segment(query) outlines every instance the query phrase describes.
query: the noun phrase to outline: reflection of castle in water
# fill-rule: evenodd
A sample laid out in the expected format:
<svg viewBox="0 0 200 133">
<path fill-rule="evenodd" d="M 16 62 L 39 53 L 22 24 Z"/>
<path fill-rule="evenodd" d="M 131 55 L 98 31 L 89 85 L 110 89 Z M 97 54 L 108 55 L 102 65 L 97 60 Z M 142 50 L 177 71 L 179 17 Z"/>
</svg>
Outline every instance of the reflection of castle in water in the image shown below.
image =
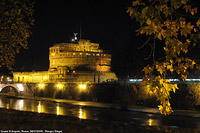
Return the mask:
<svg viewBox="0 0 200 133">
<path fill-rule="evenodd" d="M 49 48 L 49 70 L 47 71 L 33 72 L 14 72 L 13 74 L 15 83 L 16 82 L 37 82 L 35 83 L 42 82 L 96 82 L 102 82 L 112 80 L 117 80 L 116 74 L 110 71 L 111 67 L 111 55 L 103 52 L 103 50 L 99 49 L 99 44 L 95 43 L 92 43 L 88 40 L 80 40 L 77 44 L 71 43 L 62 43 L 56 44 L 52 47 Z"/>
</svg>

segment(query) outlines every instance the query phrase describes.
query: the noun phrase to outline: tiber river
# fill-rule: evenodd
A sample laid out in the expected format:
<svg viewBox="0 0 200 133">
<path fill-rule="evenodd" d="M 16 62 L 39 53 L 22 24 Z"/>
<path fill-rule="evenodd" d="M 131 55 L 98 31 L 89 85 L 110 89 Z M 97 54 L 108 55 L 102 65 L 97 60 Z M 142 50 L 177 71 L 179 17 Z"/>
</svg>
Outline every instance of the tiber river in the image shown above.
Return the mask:
<svg viewBox="0 0 200 133">
<path fill-rule="evenodd" d="M 59 103 L 55 103 L 53 102 L 32 100 L 24 99 L 8 98 L 4 96 L 0 96 L 0 108 L 13 109 L 23 111 L 28 111 L 41 113 L 45 113 L 59 115 L 73 116 L 82 119 L 104 120 L 109 121 L 119 121 L 124 122 L 135 123 L 143 125 L 155 126 L 160 125 L 169 126 L 175 128 L 186 128 L 197 129 L 197 131 L 200 131 L 200 119 L 196 118 L 185 117 L 179 116 L 162 116 L 164 115 L 146 113 L 129 111 L 125 111 L 114 109 L 107 109 L 97 108 L 78 106 L 71 105 Z"/>
</svg>

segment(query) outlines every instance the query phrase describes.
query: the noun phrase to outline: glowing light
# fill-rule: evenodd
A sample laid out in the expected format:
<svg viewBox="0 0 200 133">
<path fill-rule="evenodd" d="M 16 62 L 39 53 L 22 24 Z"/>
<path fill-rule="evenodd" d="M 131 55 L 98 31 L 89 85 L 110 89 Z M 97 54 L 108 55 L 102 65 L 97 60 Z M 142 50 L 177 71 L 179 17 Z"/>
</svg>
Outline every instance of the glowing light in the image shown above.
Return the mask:
<svg viewBox="0 0 200 133">
<path fill-rule="evenodd" d="M 38 86 L 40 89 L 44 89 L 45 88 L 45 84 L 38 84 Z"/>
<path fill-rule="evenodd" d="M 24 91 L 24 88 L 22 84 L 17 84 L 17 86 L 20 91 Z"/>
<path fill-rule="evenodd" d="M 4 77 L 2 75 L 1 78 L 1 82 L 2 82 Z"/>
<path fill-rule="evenodd" d="M 24 106 L 24 102 L 25 101 L 21 100 L 19 102 L 19 109 L 22 110 Z"/>
<path fill-rule="evenodd" d="M 10 107 L 10 105 L 8 104 L 6 104 L 6 109 L 9 109 Z"/>
<path fill-rule="evenodd" d="M 64 86 L 63 84 L 59 83 L 55 85 L 57 86 L 56 87 L 60 90 L 62 90 Z"/>
<path fill-rule="evenodd" d="M 171 82 L 177 82 L 181 80 L 178 79 L 167 79 Z"/>
<path fill-rule="evenodd" d="M 155 126 L 159 125 L 159 121 L 149 118 L 147 122 L 148 124 L 148 126 Z"/>
<path fill-rule="evenodd" d="M 41 102 L 39 102 L 38 107 L 38 113 L 41 113 Z"/>
<path fill-rule="evenodd" d="M 86 114 L 86 112 L 81 108 L 79 109 L 79 113 L 78 117 L 81 119 L 87 119 Z"/>
<path fill-rule="evenodd" d="M 86 90 L 87 86 L 86 84 L 79 84 L 79 89 L 82 90 Z"/>
<path fill-rule="evenodd" d="M 7 81 L 11 82 L 13 80 L 9 77 L 7 77 Z"/>
<path fill-rule="evenodd" d="M 61 107 L 58 103 L 56 106 L 56 114 L 59 115 L 65 115 L 65 112 L 63 111 L 63 107 Z"/>
<path fill-rule="evenodd" d="M 185 79 L 185 81 L 192 82 L 200 82 L 200 79 Z"/>
<path fill-rule="evenodd" d="M 186 79 L 183 81 L 188 82 L 200 82 L 200 79 Z M 142 82 L 143 79 L 129 79 L 129 82 Z M 172 82 L 179 82 L 181 80 L 177 79 L 165 79 L 168 80 Z"/>
<path fill-rule="evenodd" d="M 153 120 L 151 119 L 148 120 L 148 125 L 151 126 L 152 126 L 152 124 Z"/>
<path fill-rule="evenodd" d="M 78 33 L 74 33 L 74 40 L 75 40 L 79 39 L 77 37 Z"/>
<path fill-rule="evenodd" d="M 129 79 L 129 82 L 140 82 L 144 79 Z"/>
<path fill-rule="evenodd" d="M 47 76 L 43 76 L 43 80 L 46 80 L 47 78 Z"/>
<path fill-rule="evenodd" d="M 79 114 L 79 118 L 82 119 L 83 117 L 83 113 L 81 108 L 80 107 Z"/>
<path fill-rule="evenodd" d="M 56 107 L 57 113 L 57 115 L 60 115 L 60 108 L 58 104 Z"/>
</svg>

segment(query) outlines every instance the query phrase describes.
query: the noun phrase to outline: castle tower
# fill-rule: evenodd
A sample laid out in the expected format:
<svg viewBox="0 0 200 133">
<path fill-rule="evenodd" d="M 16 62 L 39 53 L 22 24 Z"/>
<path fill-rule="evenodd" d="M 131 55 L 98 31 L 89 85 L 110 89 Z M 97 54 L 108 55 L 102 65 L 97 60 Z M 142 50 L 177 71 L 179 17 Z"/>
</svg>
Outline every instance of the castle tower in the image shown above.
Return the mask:
<svg viewBox="0 0 200 133">
<path fill-rule="evenodd" d="M 77 44 L 71 43 L 59 43 L 49 48 L 49 70 L 47 71 L 31 72 L 13 72 L 14 82 L 22 82 L 41 83 L 39 82 L 46 83 L 69 82 L 95 82 L 93 83 L 105 82 L 114 80 L 118 80 L 115 74 L 115 73 L 110 71 L 111 67 L 111 55 L 104 52 L 99 48 L 99 44 L 97 43 L 92 43 L 88 40 L 80 40 Z"/>
<path fill-rule="evenodd" d="M 49 63 L 49 68 L 52 69 L 60 67 L 68 67 L 75 70 L 78 69 L 82 70 L 86 70 L 102 72 L 109 72 L 111 67 L 111 55 L 109 54 L 104 53 L 99 47 L 99 44 L 97 43 L 92 43 L 88 40 L 81 40 L 77 43 L 79 44 L 67 43 L 62 43 L 56 44 L 52 47 L 49 48 L 49 59 L 50 65 Z"/>
</svg>

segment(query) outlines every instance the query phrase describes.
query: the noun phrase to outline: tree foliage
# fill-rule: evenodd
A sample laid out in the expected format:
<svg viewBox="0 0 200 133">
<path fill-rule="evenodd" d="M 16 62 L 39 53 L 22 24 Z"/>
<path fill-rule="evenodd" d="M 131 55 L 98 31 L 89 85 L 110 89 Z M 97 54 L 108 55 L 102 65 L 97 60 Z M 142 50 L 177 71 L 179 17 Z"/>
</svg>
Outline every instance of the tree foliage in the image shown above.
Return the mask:
<svg viewBox="0 0 200 133">
<path fill-rule="evenodd" d="M 157 98 L 160 102 L 159 109 L 161 113 L 167 115 L 173 112 L 170 102 L 170 92 L 175 92 L 178 88 L 177 84 L 173 84 L 167 79 L 169 74 L 178 74 L 182 80 L 186 79 L 188 75 L 188 70 L 189 68 L 193 69 L 195 67 L 199 68 L 199 65 L 196 64 L 195 60 L 190 59 L 184 54 L 187 54 L 190 46 L 196 46 L 200 38 L 200 20 L 197 16 L 197 8 L 192 6 L 190 0 L 134 0 L 131 7 L 129 7 L 127 11 L 132 19 L 135 19 L 140 24 L 140 28 L 137 30 L 138 34 L 144 34 L 149 37 L 149 38 L 145 44 L 151 45 L 152 51 L 153 63 L 145 67 L 144 66 L 145 77 L 143 81 L 143 85 L 148 85 Z M 156 45 L 162 45 L 166 56 L 162 59 L 155 59 L 155 49 Z"/>
<path fill-rule="evenodd" d="M 31 24 L 32 26 L 34 21 L 33 16 L 33 4 L 34 3 L 29 0 L 0 0 L 0 50 L 0 66 L 6 66 L 10 69 L 14 63 L 15 55 L 19 52 L 20 48 L 24 48 L 26 49 L 28 45 L 28 41 L 27 40 L 29 36 L 30 38 L 31 32 Z"/>
</svg>

